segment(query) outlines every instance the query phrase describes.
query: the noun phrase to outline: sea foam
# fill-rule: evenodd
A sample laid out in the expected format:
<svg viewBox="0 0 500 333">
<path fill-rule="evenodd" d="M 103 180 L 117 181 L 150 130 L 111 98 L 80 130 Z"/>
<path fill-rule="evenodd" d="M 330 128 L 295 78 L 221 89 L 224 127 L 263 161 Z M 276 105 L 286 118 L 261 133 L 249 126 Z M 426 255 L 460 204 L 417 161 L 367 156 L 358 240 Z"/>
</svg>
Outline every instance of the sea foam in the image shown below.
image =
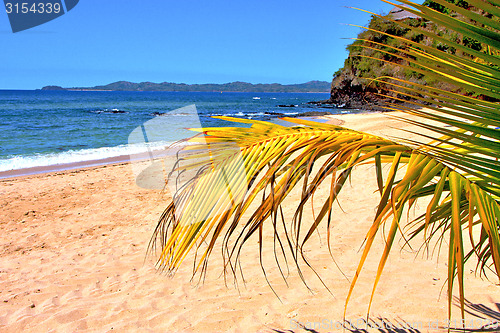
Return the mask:
<svg viewBox="0 0 500 333">
<path fill-rule="evenodd" d="M 163 150 L 172 143 L 167 142 L 152 142 L 154 143 L 129 144 L 112 147 L 104 147 L 92 149 L 72 150 L 58 153 L 38 154 L 22 156 L 16 156 L 0 160 L 0 172 L 14 170 L 38 167 L 47 167 L 59 165 L 89 162 L 89 166 L 101 164 L 99 161 L 111 158 L 123 157 L 124 162 L 135 155 L 146 155 L 149 151 L 154 152 Z"/>
</svg>

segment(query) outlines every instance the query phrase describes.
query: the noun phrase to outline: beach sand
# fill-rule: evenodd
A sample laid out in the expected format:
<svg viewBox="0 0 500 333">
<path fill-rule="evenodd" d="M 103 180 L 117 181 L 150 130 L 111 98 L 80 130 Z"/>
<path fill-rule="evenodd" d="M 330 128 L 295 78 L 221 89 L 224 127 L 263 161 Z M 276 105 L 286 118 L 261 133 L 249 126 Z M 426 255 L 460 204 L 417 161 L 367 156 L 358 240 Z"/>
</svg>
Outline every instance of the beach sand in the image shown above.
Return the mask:
<svg viewBox="0 0 500 333">
<path fill-rule="evenodd" d="M 273 293 L 262 273 L 257 248 L 257 239 L 251 240 L 242 255 L 242 266 L 246 284 L 240 279 L 237 289 L 230 278 L 226 284 L 221 274 L 222 260 L 218 250 L 213 253 L 204 283 L 191 280 L 193 256 L 189 257 L 172 278 L 154 268 L 155 256 L 146 256 L 147 246 L 159 216 L 168 203 L 169 195 L 136 186 L 130 165 L 126 163 L 0 180 L 0 332 L 138 331 L 199 332 L 272 332 L 341 331 L 345 299 L 361 254 L 359 250 L 374 216 L 377 202 L 375 174 L 373 167 L 365 166 L 357 168 L 350 184 L 346 185 L 335 208 L 331 244 L 333 256 L 346 277 L 339 270 L 329 255 L 325 232 L 309 241 L 306 254 L 330 291 L 323 286 L 313 271 L 304 266 L 303 273 L 310 290 L 302 282 L 292 262 L 289 266 L 288 287 L 275 265 L 272 251 L 266 251 L 267 277 L 279 298 Z M 429 258 L 407 248 L 400 250 L 403 240 L 397 240 L 375 295 L 370 316 L 378 325 L 400 325 L 405 322 L 422 332 L 438 331 L 448 317 L 446 288 L 442 289 L 447 277 L 447 251 Z M 379 234 L 347 308 L 346 319 L 361 330 L 366 315 L 374 278 L 384 243 Z M 466 297 L 471 303 L 483 305 L 484 318 L 500 317 L 500 288 L 494 283 L 475 277 L 472 264 L 465 272 Z M 409 137 L 399 129 L 411 127 L 389 119 L 387 114 L 375 113 L 336 116 L 332 118 L 344 120 L 344 126 L 373 133 Z M 285 207 L 285 216 L 290 219 L 299 194 L 296 190 Z M 453 319 L 460 319 L 459 308 L 453 306 Z M 318 202 L 327 194 L 325 189 L 316 195 Z M 484 324 L 468 313 L 467 318 L 476 320 L 475 325 Z M 266 234 L 265 240 L 272 242 L 272 235 Z M 416 210 L 426 209 L 423 202 Z"/>
</svg>

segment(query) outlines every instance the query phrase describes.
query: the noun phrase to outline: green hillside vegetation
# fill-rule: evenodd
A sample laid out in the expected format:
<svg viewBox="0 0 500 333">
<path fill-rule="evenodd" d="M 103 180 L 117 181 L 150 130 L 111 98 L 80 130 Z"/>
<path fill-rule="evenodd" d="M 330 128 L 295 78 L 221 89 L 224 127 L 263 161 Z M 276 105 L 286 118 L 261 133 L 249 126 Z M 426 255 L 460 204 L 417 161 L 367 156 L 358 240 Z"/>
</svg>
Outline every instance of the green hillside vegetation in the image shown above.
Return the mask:
<svg viewBox="0 0 500 333">
<path fill-rule="evenodd" d="M 463 56 L 474 59 L 472 55 L 459 51 L 454 47 L 448 45 L 447 41 L 464 45 L 473 50 L 483 52 L 492 52 L 489 48 L 469 37 L 464 37 L 458 33 L 420 18 L 411 18 L 397 19 L 395 15 L 391 14 L 383 16 L 373 15 L 368 25 L 347 48 L 349 55 L 345 61 L 344 66 L 334 74 L 330 102 L 337 104 L 343 104 L 347 107 L 366 107 L 367 103 L 373 106 L 381 103 L 380 94 L 397 98 L 406 99 L 392 90 L 388 85 L 380 82 L 372 82 L 373 78 L 391 77 L 425 85 L 431 85 L 438 88 L 468 95 L 474 95 L 469 91 L 464 91 L 452 85 L 422 73 L 406 60 L 401 57 L 407 48 L 397 37 L 401 37 L 427 46 L 436 48 L 451 54 Z M 423 4 L 438 11 L 464 20 L 464 16 L 456 12 L 452 12 L 447 8 L 435 2 L 426 0 Z M 461 0 L 449 0 L 458 6 L 484 15 L 466 2 Z M 442 39 L 430 38 L 431 34 L 438 35 Z M 476 24 L 473 20 L 467 19 L 469 23 Z M 399 22 L 393 21 L 392 17 Z"/>
<path fill-rule="evenodd" d="M 255 84 L 244 82 L 233 82 L 221 84 L 191 84 L 164 82 L 160 83 L 148 82 L 143 82 L 137 83 L 125 81 L 119 81 L 110 84 L 90 87 L 63 88 L 56 86 L 51 86 L 43 87 L 42 90 L 95 90 L 118 91 L 158 91 L 181 92 L 326 92 L 330 92 L 330 83 L 326 81 L 310 81 L 305 83 L 284 85 L 278 83 L 266 84 Z"/>
</svg>

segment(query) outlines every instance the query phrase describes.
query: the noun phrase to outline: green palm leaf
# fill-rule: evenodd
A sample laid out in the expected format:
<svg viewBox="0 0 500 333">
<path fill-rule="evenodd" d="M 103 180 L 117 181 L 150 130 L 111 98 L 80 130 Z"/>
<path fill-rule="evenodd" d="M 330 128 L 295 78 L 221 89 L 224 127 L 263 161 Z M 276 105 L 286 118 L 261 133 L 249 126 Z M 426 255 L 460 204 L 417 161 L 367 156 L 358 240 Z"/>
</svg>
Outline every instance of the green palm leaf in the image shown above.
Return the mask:
<svg viewBox="0 0 500 333">
<path fill-rule="evenodd" d="M 353 168 L 361 164 L 374 163 L 380 199 L 373 224 L 367 232 L 363 251 L 346 300 L 346 308 L 376 235 L 385 224 L 389 225 L 384 251 L 380 261 L 371 295 L 372 300 L 398 230 L 405 233 L 409 240 L 423 234 L 425 248 L 436 238 L 441 241 L 448 236 L 448 295 L 450 316 L 454 283 L 458 283 L 462 317 L 464 313 L 464 263 L 474 258 L 477 262 L 477 270 L 482 274 L 490 270 L 500 277 L 500 130 L 499 104 L 394 78 L 374 78 L 380 82 L 386 82 L 402 97 L 412 97 L 409 107 L 388 103 L 387 109 L 398 109 L 417 116 L 423 120 L 404 120 L 432 131 L 436 135 L 424 137 L 420 142 L 393 140 L 332 125 L 297 119 L 284 118 L 295 126 L 287 127 L 265 122 L 225 117 L 219 119 L 250 124 L 249 128 L 203 128 L 185 149 L 186 154 L 173 170 L 173 174 L 194 171 L 194 175 L 180 188 L 163 214 L 155 230 L 150 246 L 161 250 L 157 265 L 173 274 L 191 251 L 197 252 L 194 273 L 203 271 L 218 240 L 222 240 L 225 269 L 235 274 L 241 249 L 252 235 L 258 235 L 262 259 L 262 233 L 264 225 L 273 228 L 274 239 L 285 257 L 291 257 L 300 271 L 301 263 L 309 265 L 302 249 L 321 223 L 331 224 L 332 206 Z M 400 58 L 403 66 L 423 74 L 449 82 L 464 90 L 480 93 L 493 99 L 499 97 L 500 82 L 499 59 L 490 52 L 484 53 L 467 49 L 461 44 L 445 41 L 474 57 L 454 55 L 396 36 L 401 46 L 396 49 L 383 51 Z M 478 0 L 470 1 L 476 8 L 490 13 L 491 18 L 439 1 L 477 24 L 461 20 L 408 1 L 400 1 L 414 9 L 402 8 L 483 43 L 491 48 L 500 48 L 498 16 L 500 9 L 497 5 Z M 316 217 L 304 217 L 304 206 L 312 200 L 319 186 L 328 181 L 330 191 Z M 284 221 L 280 206 L 295 186 L 301 188 L 301 198 L 292 221 Z M 403 224 L 401 216 L 423 196 L 430 199 L 424 214 L 413 221 Z M 365 40 L 365 48 L 378 48 L 383 45 Z M 470 241 L 472 249 L 466 253 L 464 237 Z M 383 178 L 382 167 L 388 164 L 391 169 Z M 474 229 L 480 229 L 480 239 L 474 239 Z M 430 125 L 424 120 L 431 120 L 444 126 Z M 428 106 L 427 112 L 420 106 Z M 428 36 L 433 34 L 422 30 Z"/>
</svg>

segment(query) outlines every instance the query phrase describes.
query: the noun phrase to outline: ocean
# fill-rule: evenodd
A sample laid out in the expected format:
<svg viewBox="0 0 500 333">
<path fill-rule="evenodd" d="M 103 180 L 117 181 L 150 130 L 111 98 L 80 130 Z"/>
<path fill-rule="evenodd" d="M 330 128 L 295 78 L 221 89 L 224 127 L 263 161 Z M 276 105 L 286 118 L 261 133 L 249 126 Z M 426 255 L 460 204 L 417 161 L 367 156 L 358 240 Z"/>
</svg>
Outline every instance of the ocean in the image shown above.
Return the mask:
<svg viewBox="0 0 500 333">
<path fill-rule="evenodd" d="M 2 90 L 0 96 L 0 172 L 39 167 L 47 168 L 70 163 L 79 163 L 84 166 L 87 161 L 97 161 L 144 151 L 144 146 L 129 141 L 132 131 L 151 120 L 166 115 L 163 122 L 165 136 L 157 140 L 161 146 L 175 140 L 175 129 L 180 128 L 236 125 L 210 117 L 224 115 L 252 119 L 277 121 L 278 116 L 298 116 L 309 111 L 325 111 L 305 103 L 312 101 L 324 100 L 330 96 L 326 93 L 217 93 L 195 92 L 133 92 L 99 91 L 12 91 Z M 342 112 L 336 109 L 328 109 L 331 113 Z M 196 110 L 197 117 L 193 117 L 193 110 Z M 289 107 L 278 107 L 285 104 Z"/>
</svg>

